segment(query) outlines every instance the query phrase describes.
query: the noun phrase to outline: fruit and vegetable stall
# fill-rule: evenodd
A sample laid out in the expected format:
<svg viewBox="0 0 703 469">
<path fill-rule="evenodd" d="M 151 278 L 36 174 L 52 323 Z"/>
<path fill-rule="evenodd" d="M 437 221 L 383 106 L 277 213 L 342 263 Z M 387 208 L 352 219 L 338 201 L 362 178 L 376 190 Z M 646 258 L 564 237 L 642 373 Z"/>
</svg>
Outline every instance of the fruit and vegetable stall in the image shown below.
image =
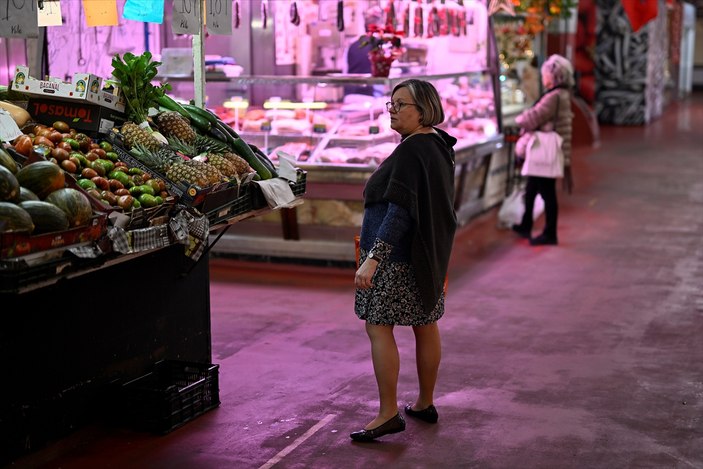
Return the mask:
<svg viewBox="0 0 703 469">
<path fill-rule="evenodd" d="M 112 383 L 136 377 L 161 358 L 211 363 L 208 252 L 218 234 L 239 221 L 298 203 L 305 191 L 306 173 L 294 167 L 275 167 L 263 152 L 243 139 L 209 110 L 171 99 L 168 83 L 152 84 L 158 65 L 148 52 L 138 56 L 128 53 L 113 58 L 114 81 L 87 74 L 76 74 L 71 81 L 34 79 L 26 67 L 17 67 L 14 82 L 0 91 L 0 304 L 4 323 L 0 329 L 0 352 L 6 361 L 4 386 L 0 387 L 0 441 L 32 447 L 79 422 L 99 406 L 110 407 L 110 402 L 95 402 Z M 12 427 L 12 435 L 2 433 Z"/>
</svg>

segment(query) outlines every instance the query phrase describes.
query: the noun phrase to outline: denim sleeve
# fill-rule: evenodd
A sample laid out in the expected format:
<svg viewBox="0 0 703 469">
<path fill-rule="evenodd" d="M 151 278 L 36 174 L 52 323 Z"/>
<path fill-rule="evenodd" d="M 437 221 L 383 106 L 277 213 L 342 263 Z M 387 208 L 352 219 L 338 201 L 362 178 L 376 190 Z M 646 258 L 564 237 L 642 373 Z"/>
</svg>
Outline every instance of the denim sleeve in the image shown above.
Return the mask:
<svg viewBox="0 0 703 469">
<path fill-rule="evenodd" d="M 376 244 L 384 245 L 397 246 L 404 235 L 408 233 L 412 226 L 412 220 L 407 210 L 393 203 L 389 203 L 388 209 L 377 234 Z M 379 252 L 373 248 L 372 249 L 381 259 L 385 259 L 390 253 L 387 248 L 382 249 L 383 253 Z"/>
</svg>

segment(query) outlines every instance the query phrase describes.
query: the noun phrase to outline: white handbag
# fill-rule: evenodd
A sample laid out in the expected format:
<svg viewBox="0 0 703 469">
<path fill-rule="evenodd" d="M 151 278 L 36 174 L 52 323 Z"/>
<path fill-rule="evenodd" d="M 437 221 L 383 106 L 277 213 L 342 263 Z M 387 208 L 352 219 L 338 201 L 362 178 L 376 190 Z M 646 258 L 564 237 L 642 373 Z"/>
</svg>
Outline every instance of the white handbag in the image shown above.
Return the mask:
<svg viewBox="0 0 703 469">
<path fill-rule="evenodd" d="M 524 176 L 534 176 L 552 178 L 561 178 L 564 174 L 564 156 L 562 148 L 563 138 L 554 130 L 541 131 L 540 130 L 528 132 L 519 139 L 521 140 L 526 139 L 525 148 L 525 161 L 522 167 L 521 174 Z M 556 125 L 559 113 L 559 105 L 560 101 L 558 100 L 552 128 L 556 130 Z"/>
<path fill-rule="evenodd" d="M 564 156 L 562 149 L 563 138 L 555 131 L 533 131 L 528 139 L 525 158 L 521 173 L 524 176 L 535 176 L 551 178 L 563 178 Z"/>
</svg>

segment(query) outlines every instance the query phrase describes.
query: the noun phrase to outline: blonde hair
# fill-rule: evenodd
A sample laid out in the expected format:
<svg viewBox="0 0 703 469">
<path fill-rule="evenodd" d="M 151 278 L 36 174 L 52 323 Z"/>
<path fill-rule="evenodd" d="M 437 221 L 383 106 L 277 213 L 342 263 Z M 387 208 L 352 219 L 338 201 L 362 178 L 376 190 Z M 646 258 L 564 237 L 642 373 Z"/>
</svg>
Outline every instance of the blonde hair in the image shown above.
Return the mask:
<svg viewBox="0 0 703 469">
<path fill-rule="evenodd" d="M 543 84 L 550 87 L 560 86 L 573 87 L 575 83 L 573 73 L 573 65 L 564 57 L 557 54 L 553 54 L 544 62 L 541 68 L 541 72 Z"/>
</svg>

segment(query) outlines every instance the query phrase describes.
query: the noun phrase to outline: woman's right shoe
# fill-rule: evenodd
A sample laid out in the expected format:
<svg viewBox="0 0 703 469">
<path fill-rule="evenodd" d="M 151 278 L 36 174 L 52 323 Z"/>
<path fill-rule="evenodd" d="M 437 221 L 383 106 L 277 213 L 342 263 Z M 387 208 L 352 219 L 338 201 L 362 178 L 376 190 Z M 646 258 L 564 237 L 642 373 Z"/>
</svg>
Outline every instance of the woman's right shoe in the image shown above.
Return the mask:
<svg viewBox="0 0 703 469">
<path fill-rule="evenodd" d="M 522 227 L 521 225 L 515 224 L 516 225 L 512 225 L 512 231 L 513 231 L 521 237 L 526 239 L 530 239 L 531 237 L 531 230 L 527 230 Z"/>
<path fill-rule="evenodd" d="M 542 234 L 530 240 L 530 245 L 534 246 L 549 245 L 558 245 L 558 241 L 556 237 L 553 238 Z"/>
<path fill-rule="evenodd" d="M 399 413 L 379 426 L 373 429 L 356 431 L 351 433 L 350 436 L 352 440 L 360 442 L 369 442 L 384 435 L 405 431 L 406 423 L 403 417 Z"/>
<path fill-rule="evenodd" d="M 411 405 L 406 405 L 404 409 L 405 413 L 410 416 L 414 417 L 429 423 L 437 423 L 438 419 L 438 413 L 434 405 L 430 405 L 430 406 L 423 410 L 417 411 L 413 410 Z"/>
</svg>

